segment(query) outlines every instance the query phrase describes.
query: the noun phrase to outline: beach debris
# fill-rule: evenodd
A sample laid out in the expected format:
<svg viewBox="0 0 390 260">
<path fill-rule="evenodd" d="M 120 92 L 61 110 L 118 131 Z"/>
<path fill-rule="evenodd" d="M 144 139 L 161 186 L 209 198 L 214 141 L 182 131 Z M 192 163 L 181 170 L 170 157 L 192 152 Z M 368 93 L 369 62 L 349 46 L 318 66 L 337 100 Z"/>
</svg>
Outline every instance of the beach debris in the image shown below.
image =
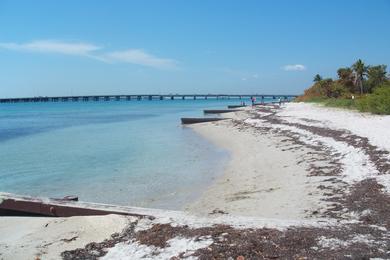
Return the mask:
<svg viewBox="0 0 390 260">
<path fill-rule="evenodd" d="M 209 213 L 209 215 L 220 214 L 228 214 L 228 213 L 222 210 L 218 209 L 214 209 L 213 211 Z"/>
<path fill-rule="evenodd" d="M 65 238 L 63 239 L 60 240 L 67 243 L 69 243 L 77 239 L 78 237 L 79 236 L 76 236 L 72 237 L 68 239 Z"/>
<path fill-rule="evenodd" d="M 225 225 L 218 225 L 200 228 L 191 228 L 187 226 L 174 226 L 170 224 L 155 223 L 150 229 L 135 232 L 134 227 L 138 224 L 135 222 L 119 236 L 112 238 L 101 243 L 89 243 L 85 248 L 63 252 L 61 256 L 65 259 L 86 259 L 98 256 L 104 259 L 184 259 L 190 257 L 194 259 L 272 259 L 276 258 L 293 259 L 324 259 L 330 256 L 336 259 L 343 258 L 345 254 L 351 255 L 351 258 L 388 257 L 389 235 L 387 231 L 379 230 L 374 227 L 368 227 L 364 224 L 354 223 L 333 227 L 291 227 L 284 231 L 266 228 L 248 229 L 238 229 Z"/>
</svg>

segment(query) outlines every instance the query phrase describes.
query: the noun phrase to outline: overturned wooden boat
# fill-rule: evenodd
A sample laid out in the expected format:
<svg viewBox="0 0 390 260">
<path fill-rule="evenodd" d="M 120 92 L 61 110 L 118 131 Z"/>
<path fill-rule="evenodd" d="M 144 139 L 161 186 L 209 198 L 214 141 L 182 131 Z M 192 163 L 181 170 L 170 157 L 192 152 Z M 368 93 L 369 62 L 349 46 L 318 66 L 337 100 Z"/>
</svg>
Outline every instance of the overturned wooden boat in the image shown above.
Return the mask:
<svg viewBox="0 0 390 260">
<path fill-rule="evenodd" d="M 234 109 L 216 109 L 214 110 L 204 110 L 204 113 L 207 114 L 219 114 L 224 113 L 237 112 L 242 110 Z"/>
<path fill-rule="evenodd" d="M 222 120 L 226 120 L 228 118 L 210 118 L 204 117 L 206 118 L 181 118 L 181 123 L 184 124 L 192 124 L 208 122 L 218 121 Z"/>
<path fill-rule="evenodd" d="M 246 105 L 228 105 L 227 107 L 228 109 L 232 109 L 237 108 L 246 107 Z"/>
<path fill-rule="evenodd" d="M 0 193 L 0 216 L 35 216 L 58 217 L 85 216 L 96 215 L 105 215 L 112 214 L 127 215 L 141 217 L 150 217 L 154 215 L 147 209 L 112 205 L 95 203 L 79 202 L 77 197 L 67 197 L 60 199 L 44 198 L 25 196 L 7 193 Z"/>
</svg>

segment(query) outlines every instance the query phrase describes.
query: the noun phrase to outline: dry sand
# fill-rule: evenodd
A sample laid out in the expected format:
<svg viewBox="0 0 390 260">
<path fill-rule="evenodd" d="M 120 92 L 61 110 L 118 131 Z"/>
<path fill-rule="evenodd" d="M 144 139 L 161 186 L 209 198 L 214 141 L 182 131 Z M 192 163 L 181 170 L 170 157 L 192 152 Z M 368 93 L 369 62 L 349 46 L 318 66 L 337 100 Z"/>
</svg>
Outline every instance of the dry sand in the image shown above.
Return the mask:
<svg viewBox="0 0 390 260">
<path fill-rule="evenodd" d="M 301 219 L 307 217 L 310 212 L 317 211 L 324 206 L 324 202 L 320 201 L 321 193 L 316 187 L 322 179 L 321 177 L 308 177 L 304 164 L 297 164 L 303 151 L 286 150 L 280 148 L 281 138 L 270 135 L 262 135 L 247 129 L 243 131 L 234 126 L 233 122 L 228 120 L 211 123 L 196 124 L 191 126 L 194 130 L 217 145 L 222 147 L 230 152 L 232 158 L 226 167 L 222 176 L 202 195 L 200 199 L 185 209 L 189 212 L 202 215 L 220 212 L 235 215 L 288 219 Z M 244 112 L 226 115 L 244 121 L 249 115 Z"/>
<path fill-rule="evenodd" d="M 129 222 L 129 218 L 116 215 L 109 215 L 105 216 L 96 216 L 80 217 L 58 218 L 32 217 L 0 217 L 0 259 L 60 259 L 61 252 L 78 248 L 83 247 L 91 242 L 100 242 L 106 239 L 110 238 L 111 234 L 121 232 Z"/>
</svg>

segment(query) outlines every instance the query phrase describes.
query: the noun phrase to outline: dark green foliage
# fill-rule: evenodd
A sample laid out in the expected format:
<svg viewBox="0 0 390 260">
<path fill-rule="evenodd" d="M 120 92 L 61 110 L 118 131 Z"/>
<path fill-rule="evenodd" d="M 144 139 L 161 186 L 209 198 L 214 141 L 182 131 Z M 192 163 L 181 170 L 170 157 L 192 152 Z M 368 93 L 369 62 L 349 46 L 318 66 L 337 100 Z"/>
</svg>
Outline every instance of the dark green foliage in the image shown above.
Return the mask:
<svg viewBox="0 0 390 260">
<path fill-rule="evenodd" d="M 371 112 L 375 114 L 390 114 L 390 84 L 388 81 L 387 84 L 384 84 L 375 88 L 374 92 L 366 97 L 362 100 L 361 104 L 359 104 L 359 110 L 364 111 Z"/>
<path fill-rule="evenodd" d="M 386 81 L 386 70 L 387 66 L 385 65 L 380 65 L 376 66 L 372 66 L 368 68 L 367 75 L 368 77 L 366 86 L 368 94 L 369 93 L 371 93 L 375 88 L 376 87 L 382 84 Z"/>
</svg>

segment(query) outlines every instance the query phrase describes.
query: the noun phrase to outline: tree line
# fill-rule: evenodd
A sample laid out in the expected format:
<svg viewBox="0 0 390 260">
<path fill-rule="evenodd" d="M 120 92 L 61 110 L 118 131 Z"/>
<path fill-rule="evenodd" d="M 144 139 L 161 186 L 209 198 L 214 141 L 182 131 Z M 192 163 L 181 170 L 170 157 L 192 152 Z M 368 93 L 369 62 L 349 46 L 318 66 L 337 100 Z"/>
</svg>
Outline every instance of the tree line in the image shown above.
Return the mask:
<svg viewBox="0 0 390 260">
<path fill-rule="evenodd" d="M 362 95 L 366 93 L 371 93 L 378 87 L 388 82 L 389 78 L 387 75 L 387 66 L 385 65 L 367 66 L 360 58 L 350 67 L 342 67 L 337 70 L 338 79 L 334 80 L 330 78 L 323 79 L 319 74 L 315 75 L 314 80 L 314 84 L 311 88 L 307 90 L 311 96 L 321 96 L 338 98 L 336 97 L 346 97 L 358 94 Z"/>
<path fill-rule="evenodd" d="M 304 91 L 304 95 L 300 96 L 297 101 L 315 101 L 324 102 L 333 106 L 342 106 L 359 109 L 361 111 L 367 111 L 380 114 L 390 114 L 390 77 L 387 73 L 387 65 L 367 65 L 359 58 L 352 66 L 339 68 L 337 71 L 338 78 L 336 79 L 322 77 L 318 74 L 313 77 L 314 84 L 309 88 Z"/>
</svg>

